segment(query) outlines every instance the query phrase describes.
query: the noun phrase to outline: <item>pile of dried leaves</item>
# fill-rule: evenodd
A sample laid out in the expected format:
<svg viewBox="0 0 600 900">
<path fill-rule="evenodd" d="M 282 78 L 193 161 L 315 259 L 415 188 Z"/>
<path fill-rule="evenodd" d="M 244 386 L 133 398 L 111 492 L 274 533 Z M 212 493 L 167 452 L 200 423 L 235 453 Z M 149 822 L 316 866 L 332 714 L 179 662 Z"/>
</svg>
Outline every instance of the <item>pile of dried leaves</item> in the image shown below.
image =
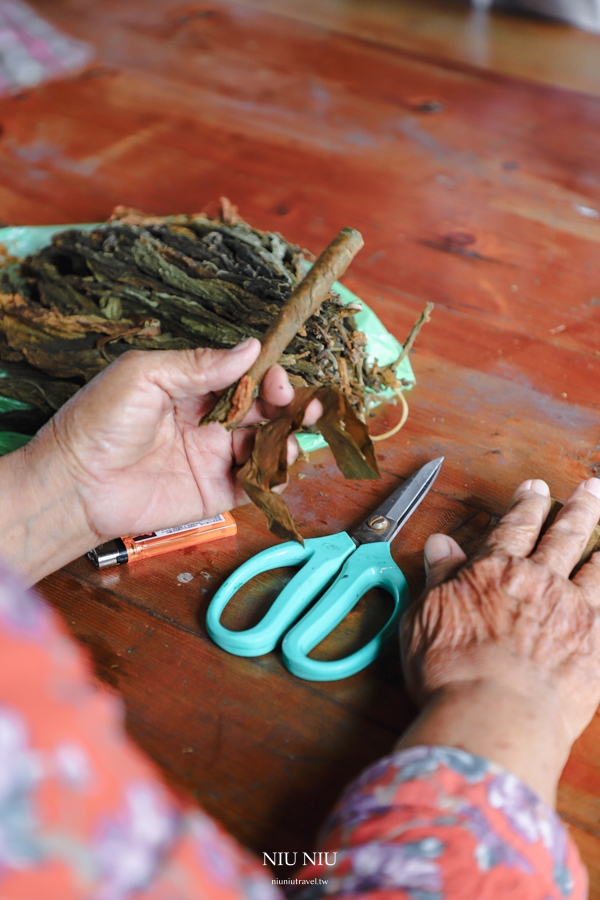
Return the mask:
<svg viewBox="0 0 600 900">
<path fill-rule="evenodd" d="M 2 380 L 2 394 L 35 405 L 50 416 L 81 386 L 128 349 L 181 349 L 197 347 L 229 348 L 248 336 L 262 337 L 301 278 L 300 263 L 302 251 L 277 234 L 256 230 L 232 215 L 228 206 L 218 219 L 203 215 L 156 218 L 119 208 L 110 223 L 93 230 L 71 229 L 55 235 L 50 246 L 20 263 L 9 259 L 0 270 L 0 362 L 10 376 Z M 378 391 L 397 382 L 392 368 L 382 369 L 367 363 L 364 334 L 357 329 L 352 315 L 358 308 L 344 304 L 332 293 L 293 340 L 280 359 L 295 386 L 335 385 L 361 415 L 364 411 L 366 386 Z"/>
<path fill-rule="evenodd" d="M 383 369 L 367 360 L 365 335 L 357 329 L 353 316 L 358 306 L 344 305 L 330 288 L 363 244 L 361 235 L 352 229 L 343 229 L 303 278 L 301 250 L 275 233 L 258 231 L 240 220 L 229 201 L 222 201 L 220 217 L 196 216 L 149 217 L 135 211 L 118 209 L 110 222 L 94 229 L 70 229 L 55 235 L 50 246 L 23 261 L 7 258 L 0 271 L 0 365 L 9 375 L 0 382 L 2 395 L 33 404 L 46 418 L 107 365 L 130 348 L 149 350 L 203 347 L 228 348 L 253 335 L 263 342 L 262 354 L 249 372 L 221 398 L 207 419 L 235 427 L 244 418 L 267 368 L 278 360 L 288 372 L 292 384 L 301 389 L 280 418 L 259 428 L 253 454 L 239 476 L 250 498 L 266 513 L 271 531 L 280 536 L 302 541 L 283 499 L 272 490 L 287 478 L 287 435 L 301 426 L 304 410 L 314 395 L 321 401 L 324 412 L 318 423 L 344 475 L 350 478 L 379 478 L 376 457 L 364 420 L 367 387 L 375 391 L 399 386 L 392 366 Z M 417 321 L 404 352 L 408 352 L 422 321 Z"/>
</svg>

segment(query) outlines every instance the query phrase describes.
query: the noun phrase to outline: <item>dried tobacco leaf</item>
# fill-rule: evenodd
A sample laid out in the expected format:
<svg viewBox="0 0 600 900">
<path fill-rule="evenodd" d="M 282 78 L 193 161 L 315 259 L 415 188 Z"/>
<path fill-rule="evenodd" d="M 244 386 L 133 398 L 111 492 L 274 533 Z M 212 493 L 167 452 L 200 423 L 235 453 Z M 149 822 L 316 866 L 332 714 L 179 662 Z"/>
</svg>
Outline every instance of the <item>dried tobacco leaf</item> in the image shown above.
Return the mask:
<svg viewBox="0 0 600 900">
<path fill-rule="evenodd" d="M 335 388 L 324 387 L 316 390 L 314 396 L 322 403 L 324 412 L 317 425 L 333 454 L 339 469 L 347 479 L 366 479 L 381 478 L 372 442 L 366 425 L 357 415 L 345 396 Z"/>
<path fill-rule="evenodd" d="M 111 222 L 92 230 L 71 229 L 55 234 L 51 245 L 21 263 L 9 258 L 0 268 L 0 361 L 29 363 L 32 372 L 45 373 L 49 394 L 54 378 L 69 386 L 69 396 L 127 349 L 188 349 L 196 347 L 230 348 L 250 335 L 263 339 L 301 278 L 300 264 L 302 251 L 275 233 L 258 231 L 241 220 L 231 203 L 222 203 L 220 219 L 204 215 L 151 217 L 133 210 L 117 209 Z M 337 386 L 361 415 L 365 413 L 365 389 L 377 392 L 398 382 L 392 369 L 368 362 L 365 335 L 357 329 L 353 316 L 357 306 L 345 306 L 331 293 L 295 336 L 279 360 L 295 387 L 328 384 Z M 8 384 L 13 375 L 3 381 L 3 394 L 14 395 Z M 52 411 L 40 395 L 39 408 Z"/>
<path fill-rule="evenodd" d="M 42 411 L 34 409 L 33 410 L 25 409 L 18 409 L 0 413 L 0 433 L 5 432 L 10 432 L 21 435 L 35 435 L 45 422 L 45 417 Z"/>
<path fill-rule="evenodd" d="M 347 400 L 336 388 L 330 387 L 296 389 L 295 399 L 282 412 L 280 417 L 260 427 L 257 432 L 252 456 L 241 470 L 238 477 L 248 496 L 266 514 L 269 530 L 281 539 L 303 541 L 288 508 L 280 494 L 272 492 L 274 488 L 285 483 L 287 479 L 287 438 L 301 426 L 306 408 L 313 398 L 319 399 L 323 407 L 323 414 L 317 422 L 317 426 L 329 444 L 339 467 L 346 478 L 362 479 L 380 477 L 372 444 L 365 424 L 360 420 Z"/>
<path fill-rule="evenodd" d="M 39 428 L 65 403 L 79 390 L 79 385 L 66 381 L 50 379 L 41 372 L 24 362 L 3 361 L 1 362 L 2 376 L 0 382 L 0 395 L 29 404 L 44 414 L 39 423 Z"/>
<path fill-rule="evenodd" d="M 405 357 L 409 354 L 418 335 L 423 325 L 429 322 L 431 317 L 431 313 L 434 308 L 434 304 L 428 301 L 422 311 L 417 318 L 407 338 L 402 347 L 402 351 L 393 364 L 391 368 L 395 370 Z"/>
</svg>

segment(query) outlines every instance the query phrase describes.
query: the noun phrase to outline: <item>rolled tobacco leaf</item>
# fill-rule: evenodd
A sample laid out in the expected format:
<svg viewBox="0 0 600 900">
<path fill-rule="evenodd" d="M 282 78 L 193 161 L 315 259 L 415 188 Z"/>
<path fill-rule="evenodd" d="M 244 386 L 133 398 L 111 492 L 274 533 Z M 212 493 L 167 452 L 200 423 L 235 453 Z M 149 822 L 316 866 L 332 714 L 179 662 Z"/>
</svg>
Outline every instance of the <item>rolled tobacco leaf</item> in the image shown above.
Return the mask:
<svg viewBox="0 0 600 900">
<path fill-rule="evenodd" d="M 301 427 L 306 408 L 313 398 L 319 399 L 323 407 L 323 414 L 316 424 L 332 450 L 338 466 L 347 479 L 380 478 L 373 447 L 365 424 L 361 421 L 345 396 L 333 386 L 297 388 L 294 400 L 283 411 L 280 417 L 258 428 L 252 455 L 239 473 L 238 478 L 252 502 L 265 513 L 270 531 L 281 539 L 303 541 L 288 508 L 280 494 L 272 492 L 277 486 L 285 484 L 287 477 L 287 437 Z"/>
<path fill-rule="evenodd" d="M 330 293 L 333 284 L 346 270 L 354 257 L 364 244 L 361 234 L 353 228 L 344 228 L 322 253 L 300 283 L 295 287 L 264 336 L 262 350 L 257 360 L 248 372 L 239 381 L 220 397 L 216 405 L 201 423 L 220 422 L 231 428 L 240 423 L 247 414 L 257 394 L 260 383 L 267 370 L 278 361 L 288 346 L 310 317 L 316 313 Z"/>
</svg>

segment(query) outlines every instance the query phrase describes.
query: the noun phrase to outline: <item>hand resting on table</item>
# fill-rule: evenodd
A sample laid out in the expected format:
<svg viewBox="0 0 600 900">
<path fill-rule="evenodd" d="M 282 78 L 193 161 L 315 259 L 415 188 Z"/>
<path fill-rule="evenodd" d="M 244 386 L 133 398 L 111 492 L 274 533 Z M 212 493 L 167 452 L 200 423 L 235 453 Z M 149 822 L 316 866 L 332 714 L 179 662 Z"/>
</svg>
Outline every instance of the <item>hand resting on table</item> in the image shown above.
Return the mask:
<svg viewBox="0 0 600 900">
<path fill-rule="evenodd" d="M 577 487 L 554 523 L 538 543 L 540 532 L 551 505 L 548 485 L 538 480 L 525 482 L 516 490 L 509 510 L 477 556 L 469 562 L 454 540 L 444 535 L 431 536 L 424 551 L 429 580 L 424 595 L 409 610 L 402 623 L 404 669 L 410 693 L 423 711 L 414 726 L 400 742 L 401 748 L 419 743 L 458 746 L 493 760 L 519 775 L 550 803 L 554 802 L 557 782 L 572 745 L 591 720 L 600 701 L 600 556 L 598 552 L 570 579 L 600 515 L 600 479 L 592 478 Z"/>
</svg>

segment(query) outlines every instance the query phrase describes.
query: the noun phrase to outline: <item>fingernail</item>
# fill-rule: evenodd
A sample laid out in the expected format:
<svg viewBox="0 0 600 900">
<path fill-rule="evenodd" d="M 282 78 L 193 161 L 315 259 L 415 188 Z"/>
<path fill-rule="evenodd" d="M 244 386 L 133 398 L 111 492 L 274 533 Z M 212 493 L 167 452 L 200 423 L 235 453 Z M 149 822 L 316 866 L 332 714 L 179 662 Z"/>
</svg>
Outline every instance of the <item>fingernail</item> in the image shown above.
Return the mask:
<svg viewBox="0 0 600 900">
<path fill-rule="evenodd" d="M 256 338 L 251 337 L 246 339 L 234 347 L 229 350 L 230 353 L 236 353 L 245 350 Z"/>
<path fill-rule="evenodd" d="M 590 479 L 583 483 L 583 488 L 600 500 L 600 479 L 595 477 Z"/>
<path fill-rule="evenodd" d="M 535 479 L 531 481 L 530 488 L 534 492 L 546 497 L 550 497 L 550 491 L 549 487 L 545 481 L 539 479 Z"/>
<path fill-rule="evenodd" d="M 435 534 L 430 536 L 426 542 L 424 549 L 424 559 L 427 572 L 433 564 L 449 557 L 452 553 L 452 545 L 446 536 L 442 534 Z"/>
</svg>

